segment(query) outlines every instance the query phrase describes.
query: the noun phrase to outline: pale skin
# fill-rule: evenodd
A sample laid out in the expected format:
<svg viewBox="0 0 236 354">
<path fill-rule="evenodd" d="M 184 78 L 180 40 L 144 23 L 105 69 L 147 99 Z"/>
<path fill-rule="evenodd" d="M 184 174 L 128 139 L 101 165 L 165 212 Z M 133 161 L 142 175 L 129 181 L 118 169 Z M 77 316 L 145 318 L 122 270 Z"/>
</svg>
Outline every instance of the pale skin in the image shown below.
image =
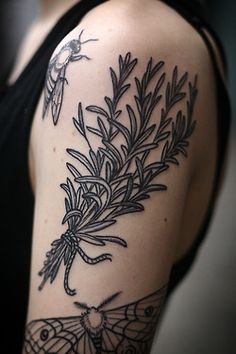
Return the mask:
<svg viewBox="0 0 236 354">
<path fill-rule="evenodd" d="M 33 122 L 29 149 L 31 178 L 36 200 L 33 240 L 30 299 L 29 303 L 28 322 L 40 318 L 63 317 L 77 314 L 73 301 L 83 302 L 94 307 L 113 294 L 122 291 L 121 295 L 115 299 L 110 308 L 133 302 L 153 292 L 167 282 L 172 265 L 186 253 L 193 243 L 209 202 L 216 161 L 216 110 L 213 72 L 207 51 L 199 37 L 189 25 L 162 2 L 150 0 L 143 5 L 143 1 L 129 1 L 118 1 L 114 0 L 100 6 L 87 14 L 79 25 L 57 47 L 55 54 L 69 41 L 77 38 L 83 28 L 85 30 L 84 39 L 95 38 L 100 40 L 86 44 L 85 53 L 91 60 L 81 60 L 68 66 L 67 73 L 68 86 L 66 90 L 58 125 L 54 127 L 50 114 L 42 121 L 43 94 L 40 98 Z M 154 194 L 144 203 L 145 211 L 138 214 L 127 214 L 108 230 L 114 235 L 121 235 L 128 244 L 127 248 L 109 244 L 105 251 L 114 255 L 113 261 L 90 266 L 76 258 L 70 276 L 71 281 L 78 291 L 76 299 L 72 299 L 63 290 L 63 270 L 61 269 L 53 285 L 47 283 L 42 291 L 37 291 L 40 280 L 38 273 L 42 266 L 46 252 L 50 249 L 50 244 L 66 230 L 61 224 L 64 213 L 64 195 L 59 186 L 69 175 L 65 163 L 73 161 L 66 153 L 66 148 L 74 148 L 84 154 L 88 153 L 87 145 L 77 134 L 72 122 L 72 117 L 76 117 L 78 101 L 85 107 L 91 104 L 103 105 L 103 97 L 110 94 L 109 67 L 117 68 L 118 55 L 130 52 L 139 62 L 131 78 L 142 76 L 149 58 L 153 57 L 154 61 L 165 60 L 166 74 L 170 78 L 175 64 L 181 73 L 188 72 L 191 79 L 198 73 L 198 96 L 194 110 L 194 115 L 197 125 L 188 148 L 188 159 L 179 158 L 180 166 L 172 167 L 160 177 L 160 182 L 168 186 L 167 191 Z M 14 81 L 31 56 L 30 45 L 33 37 L 36 47 L 61 15 L 77 1 L 41 1 L 40 16 L 22 47 L 21 55 L 10 80 Z M 120 102 L 124 105 L 133 105 L 133 90 Z M 94 258 L 100 251 L 87 244 L 85 250 Z M 173 114 L 186 107 L 180 103 L 174 110 Z M 140 30 L 138 34 L 134 27 L 138 20 Z M 153 123 L 157 122 L 158 111 L 152 118 Z M 86 124 L 90 125 L 94 118 L 90 115 Z M 97 147 L 99 142 L 95 136 L 92 143 Z M 40 35 L 42 28 L 48 28 L 44 32 Z M 116 43 L 115 47 L 110 43 Z"/>
</svg>

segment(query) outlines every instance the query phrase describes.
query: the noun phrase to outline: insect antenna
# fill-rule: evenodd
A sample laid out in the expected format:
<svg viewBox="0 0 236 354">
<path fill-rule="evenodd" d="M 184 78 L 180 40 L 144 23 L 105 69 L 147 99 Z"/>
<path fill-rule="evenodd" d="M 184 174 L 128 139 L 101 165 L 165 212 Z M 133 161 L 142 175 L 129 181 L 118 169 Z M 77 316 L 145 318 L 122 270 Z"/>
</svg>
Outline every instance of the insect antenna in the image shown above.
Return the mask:
<svg viewBox="0 0 236 354">
<path fill-rule="evenodd" d="M 85 303 L 78 302 L 74 302 L 74 303 L 77 307 L 81 309 L 88 310 L 89 308 L 87 304 Z"/>
<path fill-rule="evenodd" d="M 88 42 L 94 41 L 98 41 L 98 39 L 89 39 L 82 42 L 81 39 L 82 35 L 84 31 L 84 29 L 82 30 L 81 31 L 79 35 L 78 40 L 80 43 L 80 44 L 84 44 Z"/>
<path fill-rule="evenodd" d="M 97 308 L 99 310 L 103 308 L 105 306 L 111 302 L 118 296 L 122 293 L 120 292 L 118 292 L 112 295 L 106 299 L 101 303 L 100 304 Z"/>
<path fill-rule="evenodd" d="M 84 44 L 92 41 L 97 41 L 100 39 L 88 39 L 88 40 L 81 42 L 80 43 L 80 44 Z"/>
<path fill-rule="evenodd" d="M 80 41 L 83 33 L 84 31 L 84 29 L 82 29 L 79 35 L 78 40 Z"/>
</svg>

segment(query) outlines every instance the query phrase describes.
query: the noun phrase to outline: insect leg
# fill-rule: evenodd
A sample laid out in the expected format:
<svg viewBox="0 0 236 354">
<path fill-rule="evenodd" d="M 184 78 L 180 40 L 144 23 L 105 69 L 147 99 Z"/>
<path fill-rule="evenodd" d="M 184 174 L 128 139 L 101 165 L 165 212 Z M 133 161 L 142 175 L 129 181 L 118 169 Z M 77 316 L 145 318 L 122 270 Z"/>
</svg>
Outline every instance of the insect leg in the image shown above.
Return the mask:
<svg viewBox="0 0 236 354">
<path fill-rule="evenodd" d="M 84 59 L 88 60 L 92 59 L 85 55 L 73 55 L 71 58 L 71 60 L 72 62 Z"/>
</svg>

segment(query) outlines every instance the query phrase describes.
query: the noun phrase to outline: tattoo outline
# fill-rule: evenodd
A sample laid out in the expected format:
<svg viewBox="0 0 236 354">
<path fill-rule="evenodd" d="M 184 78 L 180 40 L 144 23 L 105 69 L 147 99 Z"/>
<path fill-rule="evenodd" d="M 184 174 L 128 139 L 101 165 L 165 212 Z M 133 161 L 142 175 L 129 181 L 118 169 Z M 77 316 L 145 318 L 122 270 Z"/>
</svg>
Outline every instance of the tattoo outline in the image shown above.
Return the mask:
<svg viewBox="0 0 236 354">
<path fill-rule="evenodd" d="M 154 293 L 134 302 L 108 310 L 104 308 L 121 294 L 117 293 L 107 298 L 96 307 L 93 306 L 89 307 L 86 303 L 74 302 L 78 309 L 82 310 L 81 315 L 62 318 L 54 318 L 34 320 L 27 324 L 23 354 L 44 353 L 57 353 L 64 354 L 68 353 L 91 354 L 113 353 L 122 354 L 147 354 L 150 349 L 162 307 L 164 302 L 167 286 L 165 285 Z"/>
<path fill-rule="evenodd" d="M 84 30 L 82 30 L 79 35 L 78 39 L 74 39 L 65 44 L 55 56 L 50 60 L 47 71 L 44 92 L 43 119 L 45 117 L 51 105 L 51 113 L 54 125 L 57 125 L 61 111 L 63 101 L 65 84 L 69 85 L 66 76 L 66 71 L 69 63 L 77 61 L 84 59 L 91 60 L 88 56 L 81 54 L 82 45 L 89 42 L 93 41 L 97 41 L 99 39 L 89 39 L 84 41 L 80 41 Z"/>
<path fill-rule="evenodd" d="M 129 119 L 129 127 L 119 121 L 122 111 L 118 106 L 121 99 L 132 85 L 126 82 L 139 60 L 131 58 L 131 53 L 127 53 L 124 57 L 119 56 L 119 75 L 110 67 L 110 72 L 113 89 L 113 96 L 104 98 L 107 108 L 91 105 L 86 107 L 87 111 L 97 115 L 97 127 L 86 126 L 84 120 L 84 113 L 81 101 L 78 106 L 78 117 L 72 120 L 80 136 L 86 140 L 90 151 L 87 156 L 74 149 L 67 149 L 68 154 L 87 169 L 88 175 L 82 175 L 74 165 L 67 163 L 68 168 L 74 178 L 74 184 L 69 178 L 61 186 L 66 193 L 65 203 L 66 213 L 62 221 L 68 225 L 67 231 L 58 239 L 53 241 L 51 249 L 47 254 L 42 268 L 39 273 L 43 278 L 38 290 L 41 290 L 47 281 L 53 282 L 63 261 L 65 266 L 64 279 L 64 289 L 68 295 L 75 295 L 77 290 L 69 288 L 69 276 L 76 254 L 80 256 L 84 262 L 93 265 L 107 260 L 112 261 L 112 254 L 106 253 L 94 258 L 89 257 L 81 247 L 80 242 L 90 243 L 95 246 L 104 247 L 108 241 L 127 248 L 127 242 L 120 237 L 101 234 L 99 232 L 115 224 L 119 216 L 130 213 L 140 212 L 144 210 L 144 206 L 140 202 L 150 198 L 151 192 L 167 190 L 167 186 L 159 183 L 151 183 L 162 173 L 168 170 L 171 164 L 179 165 L 178 154 L 187 157 L 187 148 L 189 144 L 189 139 L 193 133 L 196 123 L 193 119 L 193 111 L 197 93 L 197 75 L 195 75 L 193 83 L 189 80 L 187 71 L 179 79 L 178 66 L 174 68 L 171 79 L 167 84 L 164 90 L 165 98 L 158 123 L 150 124 L 150 120 L 154 110 L 163 100 L 163 93 L 160 92 L 166 80 L 166 74 L 160 72 L 164 65 L 163 60 L 154 65 L 152 57 L 148 62 L 145 73 L 140 80 L 135 76 L 136 93 L 135 97 L 136 111 L 130 105 L 126 105 L 126 113 Z M 181 109 L 176 113 L 176 120 L 170 116 L 173 107 L 187 96 L 183 89 L 188 80 L 188 97 L 186 101 L 186 115 Z M 162 149 L 160 160 L 147 164 L 147 158 L 150 152 L 158 148 Z M 101 146 L 95 151 L 92 147 L 88 136 L 88 132 L 100 138 Z M 117 146 L 116 136 L 122 137 L 124 143 Z M 154 89 L 150 91 L 148 86 L 156 79 Z"/>
</svg>

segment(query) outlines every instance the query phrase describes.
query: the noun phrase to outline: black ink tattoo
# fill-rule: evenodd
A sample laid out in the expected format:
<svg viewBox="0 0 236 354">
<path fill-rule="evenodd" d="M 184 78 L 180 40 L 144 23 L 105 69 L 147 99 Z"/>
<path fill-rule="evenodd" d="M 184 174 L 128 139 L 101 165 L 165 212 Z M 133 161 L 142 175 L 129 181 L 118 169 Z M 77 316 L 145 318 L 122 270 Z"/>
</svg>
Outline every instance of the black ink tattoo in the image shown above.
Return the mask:
<svg viewBox="0 0 236 354">
<path fill-rule="evenodd" d="M 165 296 L 167 287 L 165 286 L 154 293 L 135 302 L 109 310 L 103 309 L 121 294 L 116 293 L 104 301 L 97 307 L 90 307 L 86 304 L 78 302 L 73 303 L 83 312 L 78 316 L 72 316 L 65 318 L 54 318 L 35 320 L 29 323 L 26 330 L 23 354 L 43 353 L 48 354 L 57 353 L 64 354 L 68 353 L 89 354 L 115 353 L 120 354 L 148 354 L 156 328 Z"/>
<path fill-rule="evenodd" d="M 46 79 L 44 92 L 44 96 L 43 119 L 47 113 L 50 106 L 51 106 L 51 113 L 53 120 L 54 125 L 56 125 L 58 121 L 60 114 L 62 106 L 63 101 L 64 91 L 65 84 L 69 84 L 66 78 L 66 73 L 67 67 L 69 63 L 85 59 L 89 60 L 90 58 L 88 56 L 81 54 L 81 49 L 83 44 L 93 41 L 97 41 L 97 39 L 90 39 L 82 42 L 81 39 L 83 31 L 82 30 L 78 38 L 70 41 L 63 46 L 60 50 L 58 54 L 53 57 L 49 64 Z"/>
<path fill-rule="evenodd" d="M 78 117 L 73 119 L 74 124 L 80 136 L 87 142 L 89 150 L 88 156 L 74 149 L 67 149 L 67 153 L 86 168 L 87 174 L 83 176 L 74 164 L 67 163 L 68 168 L 74 178 L 74 183 L 68 178 L 66 183 L 61 185 L 67 195 L 65 202 L 66 213 L 62 222 L 68 225 L 67 231 L 58 239 L 53 241 L 51 250 L 47 254 L 44 265 L 39 274 L 43 279 L 39 289 L 42 289 L 47 280 L 53 282 L 63 261 L 65 266 L 64 281 L 64 287 L 67 294 L 75 295 L 76 291 L 68 286 L 69 276 L 74 259 L 77 253 L 87 263 L 93 265 L 106 260 L 112 260 L 112 255 L 105 253 L 95 258 L 90 257 L 81 249 L 81 243 L 89 243 L 95 246 L 104 246 L 108 241 L 126 247 L 126 243 L 122 238 L 98 233 L 116 223 L 117 218 L 125 214 L 140 212 L 144 210 L 143 201 L 149 198 L 151 193 L 166 190 L 167 186 L 156 182 L 157 177 L 163 172 L 168 170 L 171 164 L 179 165 L 178 157 L 182 155 L 187 158 L 187 148 L 196 123 L 192 118 L 194 105 L 197 94 L 197 75 L 192 83 L 188 81 L 188 99 L 182 89 L 188 80 L 187 72 L 179 78 L 177 66 L 173 71 L 172 78 L 163 89 L 167 74 L 160 73 L 165 63 L 161 61 L 154 65 L 152 58 L 148 62 L 146 70 L 141 80 L 135 78 L 137 93 L 135 97 L 136 108 L 126 105 L 126 114 L 130 122 L 125 124 L 121 122 L 122 110 L 118 107 L 121 99 L 131 86 L 127 81 L 137 63 L 137 59 L 132 60 L 129 52 L 125 57 L 119 56 L 119 75 L 110 67 L 113 90 L 112 97 L 105 97 L 106 108 L 97 106 L 87 106 L 86 111 L 97 114 L 97 127 L 85 126 L 84 113 L 81 102 L 78 106 Z M 181 109 L 177 112 L 175 120 L 171 115 L 173 106 L 186 98 L 186 114 Z M 158 123 L 154 124 L 150 123 L 151 117 L 155 108 L 163 102 Z M 100 147 L 95 150 L 92 146 L 89 137 L 93 135 L 100 139 Z M 159 150 L 160 159 L 147 162 L 149 154 L 154 150 Z M 150 92 L 150 83 L 155 80 L 154 88 Z"/>
</svg>

